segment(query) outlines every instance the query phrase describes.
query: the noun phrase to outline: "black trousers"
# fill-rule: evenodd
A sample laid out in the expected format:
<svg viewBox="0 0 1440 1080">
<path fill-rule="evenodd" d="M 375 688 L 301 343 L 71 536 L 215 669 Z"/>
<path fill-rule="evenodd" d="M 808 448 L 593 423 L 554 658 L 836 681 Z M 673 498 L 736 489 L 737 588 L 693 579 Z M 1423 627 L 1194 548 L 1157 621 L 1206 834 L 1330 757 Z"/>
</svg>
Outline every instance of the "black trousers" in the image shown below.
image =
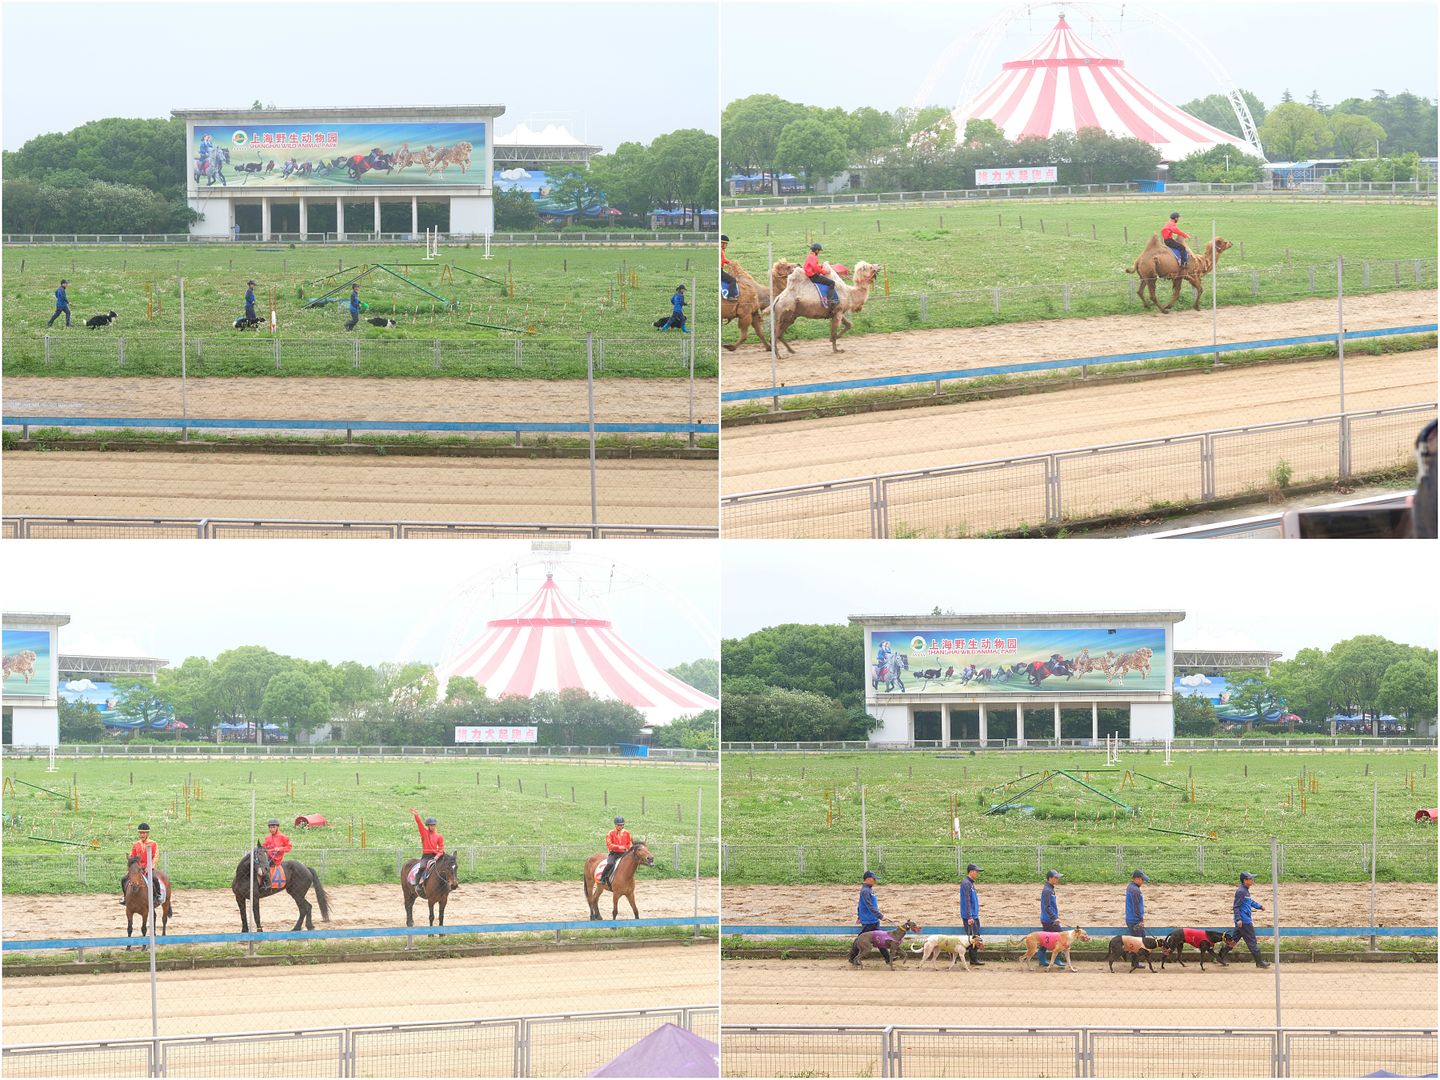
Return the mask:
<svg viewBox="0 0 1440 1080">
<path fill-rule="evenodd" d="M 1261 955 L 1254 929 L 1253 924 L 1237 922 L 1235 926 L 1235 936 L 1246 944 L 1253 958 L 1257 960 L 1261 958 Z"/>
</svg>

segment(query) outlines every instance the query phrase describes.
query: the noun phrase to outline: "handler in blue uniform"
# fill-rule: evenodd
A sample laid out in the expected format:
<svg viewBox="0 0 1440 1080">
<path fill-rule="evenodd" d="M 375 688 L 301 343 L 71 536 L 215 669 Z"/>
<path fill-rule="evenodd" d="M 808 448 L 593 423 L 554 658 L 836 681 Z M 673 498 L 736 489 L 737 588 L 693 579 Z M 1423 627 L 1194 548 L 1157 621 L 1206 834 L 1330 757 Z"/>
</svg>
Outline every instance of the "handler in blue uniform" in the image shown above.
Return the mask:
<svg viewBox="0 0 1440 1080">
<path fill-rule="evenodd" d="M 1052 869 L 1047 872 L 1046 879 L 1040 895 L 1041 929 L 1048 932 L 1062 932 L 1063 928 L 1060 922 L 1058 912 L 1058 901 L 1055 889 L 1063 875 L 1057 870 Z M 1042 947 L 1037 949 L 1039 962 L 1042 967 L 1049 967 L 1048 951 Z M 1057 967 L 1063 968 L 1067 966 L 1061 958 L 1057 956 L 1055 963 Z"/>
<path fill-rule="evenodd" d="M 863 932 L 879 930 L 883 918 L 873 891 L 876 876 L 867 869 L 862 878 L 863 883 L 859 894 L 857 906 L 857 920 Z"/>
<path fill-rule="evenodd" d="M 686 326 L 686 317 L 684 313 L 685 299 L 685 286 L 682 284 L 677 286 L 671 298 L 672 310 L 672 315 L 662 330 L 673 328 L 679 329 L 684 333 L 689 334 L 690 332 Z"/>
<path fill-rule="evenodd" d="M 1243 872 L 1233 898 L 1233 911 L 1236 937 L 1244 940 L 1258 968 L 1267 968 L 1271 965 L 1261 956 L 1253 925 L 1251 911 L 1256 910 L 1264 910 L 1263 905 L 1250 898 L 1249 888 L 1255 879 L 1251 872 Z"/>
<path fill-rule="evenodd" d="M 252 279 L 247 282 L 247 290 L 245 296 L 245 319 L 252 322 L 258 321 L 255 308 L 256 300 L 254 291 L 255 281 Z"/>
<path fill-rule="evenodd" d="M 352 293 L 349 300 L 350 319 L 344 328 L 350 330 L 355 328 L 358 324 L 360 316 L 361 304 L 358 292 L 358 285 L 352 285 Z"/>
<path fill-rule="evenodd" d="M 977 877 L 984 870 L 972 863 L 967 865 L 966 874 L 960 885 L 960 914 L 967 933 L 973 941 L 979 939 L 981 932 L 978 895 L 975 888 Z M 975 946 L 971 943 L 966 950 L 966 959 L 973 965 L 983 965 Z"/>
<path fill-rule="evenodd" d="M 1143 938 L 1147 933 L 1144 922 L 1144 902 L 1141 884 L 1150 880 L 1141 870 L 1137 869 L 1133 872 L 1131 881 L 1126 890 L 1125 915 L 1125 922 L 1130 934 Z M 1139 967 L 1139 954 L 1132 954 L 1132 970 Z"/>
<path fill-rule="evenodd" d="M 71 325 L 71 314 L 68 302 L 67 289 L 68 282 L 62 278 L 55 293 L 56 308 L 47 325 L 47 330 L 62 313 L 65 319 L 65 324 L 67 328 Z"/>
</svg>

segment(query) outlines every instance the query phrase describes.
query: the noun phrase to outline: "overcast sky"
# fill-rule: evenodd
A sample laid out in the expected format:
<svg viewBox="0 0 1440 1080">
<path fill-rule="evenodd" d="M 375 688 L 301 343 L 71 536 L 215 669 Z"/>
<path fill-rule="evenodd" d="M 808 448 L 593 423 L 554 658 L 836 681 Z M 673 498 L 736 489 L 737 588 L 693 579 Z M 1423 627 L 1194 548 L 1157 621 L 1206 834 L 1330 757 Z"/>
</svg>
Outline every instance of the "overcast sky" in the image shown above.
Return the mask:
<svg viewBox="0 0 1440 1080">
<path fill-rule="evenodd" d="M 851 109 L 864 105 L 886 110 L 917 103 L 959 106 L 967 68 L 984 27 L 1011 7 L 1028 7 L 1030 14 L 1011 22 L 980 71 L 976 92 L 1001 72 L 1001 64 L 1025 53 L 1050 33 L 1062 9 L 1075 32 L 1107 54 L 1124 61 L 1128 72 L 1175 104 L 1225 90 L 1183 40 L 1153 21 L 1156 15 L 1177 21 L 1219 59 L 1234 81 L 1272 106 L 1287 87 L 1301 101 L 1314 89 L 1328 105 L 1348 97 L 1370 97 L 1377 87 L 1393 94 L 1406 89 L 1434 101 L 1437 95 L 1437 5 L 1431 0 L 1411 2 L 1338 2 L 1285 0 L 1239 3 L 1199 0 L 1181 5 L 1140 3 L 999 3 L 830 2 L 820 10 L 808 3 L 764 3 L 763 13 L 737 0 L 726 0 L 722 14 L 722 102 L 757 93 L 773 93 L 792 101 Z"/>
<path fill-rule="evenodd" d="M 487 619 L 509 616 L 543 583 L 543 567 L 533 566 L 528 541 L 432 542 L 298 541 L 72 541 L 24 545 L 25 574 L 6 574 L 5 611 L 68 613 L 72 621 L 60 631 L 61 652 L 162 657 L 177 665 L 191 654 L 210 658 L 240 645 L 263 645 L 279 653 L 332 663 L 350 659 L 370 664 L 394 660 L 440 661 L 449 641 L 478 632 Z M 620 635 L 662 668 L 718 654 L 719 577 L 716 542 L 573 541 L 579 555 L 555 575 L 563 589 L 593 616 L 611 619 Z M 526 564 L 517 587 L 513 568 L 517 561 Z"/>
<path fill-rule="evenodd" d="M 723 545 L 724 581 L 723 635 L 729 639 L 784 622 L 845 622 L 850 614 L 924 614 L 938 607 L 962 613 L 1135 610 L 1183 610 L 1187 617 L 1175 627 L 1177 649 L 1266 648 L 1292 655 L 1301 647 L 1323 647 L 1360 634 L 1381 634 L 1393 640 L 1434 648 L 1437 640 L 1436 567 L 1432 544 L 1373 541 L 1295 543 L 1111 539 L 1055 541 L 955 541 L 779 543 L 733 542 Z"/>
<path fill-rule="evenodd" d="M 504 104 L 496 132 L 506 134 L 519 123 L 563 122 L 578 137 L 612 150 L 623 140 L 647 143 L 660 134 L 686 127 L 718 132 L 717 6 L 712 2 L 656 4 L 612 3 L 279 3 L 271 1 L 165 3 L 15 3 L 3 2 L 3 147 L 11 151 L 42 132 L 64 131 L 103 117 L 167 117 L 173 108 L 248 108 L 256 98 L 279 107 Z"/>
</svg>

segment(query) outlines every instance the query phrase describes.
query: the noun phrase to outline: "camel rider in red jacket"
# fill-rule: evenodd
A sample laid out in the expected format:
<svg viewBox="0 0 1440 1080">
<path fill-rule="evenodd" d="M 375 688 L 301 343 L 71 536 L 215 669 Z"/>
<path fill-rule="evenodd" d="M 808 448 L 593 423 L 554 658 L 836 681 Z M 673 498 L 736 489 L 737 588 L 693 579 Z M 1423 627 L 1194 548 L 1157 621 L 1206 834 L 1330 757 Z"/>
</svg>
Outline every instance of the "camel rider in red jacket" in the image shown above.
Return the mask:
<svg viewBox="0 0 1440 1080">
<path fill-rule="evenodd" d="M 1179 212 L 1172 212 L 1169 216 L 1169 220 L 1162 229 L 1161 236 L 1164 244 L 1174 252 L 1182 270 L 1189 260 L 1190 253 L 1187 245 L 1182 242 L 1189 239 L 1188 235 L 1181 230 L 1178 224 L 1180 216 Z"/>
<path fill-rule="evenodd" d="M 808 279 L 815 284 L 826 307 L 831 310 L 839 306 L 840 298 L 835 281 L 825 274 L 819 254 L 823 249 L 819 243 L 812 243 L 802 268 Z M 821 287 L 823 285 L 829 286 L 829 291 Z"/>
<path fill-rule="evenodd" d="M 268 833 L 261 841 L 261 846 L 265 849 L 271 860 L 270 875 L 270 885 L 278 890 L 284 888 L 283 857 L 292 851 L 292 843 L 286 835 L 280 832 L 278 819 L 273 818 L 268 821 Z"/>
<path fill-rule="evenodd" d="M 156 905 L 159 905 L 162 901 L 159 879 L 154 873 L 158 860 L 158 844 L 149 837 L 150 828 L 147 823 L 140 823 L 137 830 L 138 839 L 132 846 L 128 858 L 136 858 L 141 860 L 142 869 L 151 881 Z M 128 873 L 122 879 L 122 889 L 121 904 L 125 904 L 125 890 Z"/>
<path fill-rule="evenodd" d="M 432 815 L 422 821 L 417 811 L 412 806 L 411 811 L 419 830 L 422 844 L 422 861 L 420 871 L 416 876 L 417 884 L 426 878 L 435 860 L 444 855 L 444 839 L 436 829 L 437 821 Z M 451 889 L 458 888 L 458 884 Z"/>
<path fill-rule="evenodd" d="M 737 299 L 739 295 L 737 282 L 732 273 L 728 272 L 727 268 L 734 265 L 728 259 L 726 251 L 729 240 L 728 236 L 721 234 L 720 265 L 721 293 L 722 299 Z"/>
<path fill-rule="evenodd" d="M 623 816 L 615 816 L 614 821 L 614 827 L 606 836 L 607 860 L 602 876 L 602 883 L 608 884 L 618 861 L 633 846 L 633 842 L 630 832 L 625 827 L 625 822 Z"/>
</svg>

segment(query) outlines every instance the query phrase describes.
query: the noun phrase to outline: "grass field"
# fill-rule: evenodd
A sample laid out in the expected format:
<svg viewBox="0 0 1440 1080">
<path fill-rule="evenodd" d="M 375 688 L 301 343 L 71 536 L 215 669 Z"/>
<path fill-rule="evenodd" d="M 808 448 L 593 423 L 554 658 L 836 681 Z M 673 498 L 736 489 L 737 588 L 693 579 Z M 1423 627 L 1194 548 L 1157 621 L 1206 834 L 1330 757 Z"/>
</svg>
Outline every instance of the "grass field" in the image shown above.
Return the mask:
<svg viewBox="0 0 1440 1080">
<path fill-rule="evenodd" d="M 1364 261 L 1372 261 L 1368 291 L 1434 285 L 1437 215 L 1436 204 L 1360 205 L 1206 201 L 1200 198 L 1142 203 L 1062 202 L 1039 204 L 752 211 L 727 215 L 728 254 L 757 276 L 765 271 L 768 242 L 777 258 L 801 259 L 809 242 L 822 242 L 826 259 L 852 267 L 859 259 L 884 266 L 890 295 L 881 284 L 856 320 L 856 332 L 884 332 L 928 326 L 969 326 L 1036 319 L 1138 312 L 1134 277 L 1124 273 L 1172 208 L 1177 209 L 1197 251 L 1209 240 L 1214 219 L 1218 234 L 1237 246 L 1221 257 L 1219 303 L 1224 306 L 1335 294 L 1335 258 L 1346 258 L 1346 294 L 1366 291 Z M 829 334 L 825 325 L 804 319 L 792 333 L 805 339 Z M 1425 262 L 1417 283 L 1412 263 Z M 1318 267 L 1312 289 L 1308 267 Z M 1068 311 L 1063 286 L 1071 284 Z M 1181 302 L 1194 300 L 1187 285 Z"/>
<path fill-rule="evenodd" d="M 179 375 L 180 277 L 185 277 L 186 328 L 191 375 L 371 375 L 584 378 L 586 333 L 607 341 L 600 368 L 602 374 L 677 377 L 689 373 L 682 357 L 684 334 L 656 332 L 652 322 L 670 311 L 669 296 L 683 282 L 690 297 L 697 375 L 715 375 L 714 253 L 704 246 L 637 248 L 495 247 L 488 262 L 476 246 L 442 246 L 438 263 L 423 263 L 420 243 L 401 246 L 208 245 L 199 247 L 6 247 L 3 254 L 6 371 L 11 374 L 86 375 Z M 304 302 L 342 285 L 372 262 L 383 262 L 443 299 L 458 301 L 456 310 L 379 270 L 358 283 L 369 316 L 395 317 L 396 328 L 359 327 L 346 333 L 343 303 L 309 310 Z M 258 309 L 268 317 L 270 290 L 276 291 L 278 334 L 235 331 L 232 320 L 242 314 L 246 280 L 255 278 Z M 53 292 L 66 277 L 75 326 L 52 328 L 52 362 L 46 366 L 42 337 L 53 310 Z M 120 315 L 114 326 L 91 332 L 82 325 L 85 318 L 112 310 Z M 519 333 L 466 324 L 472 321 L 511 328 Z M 277 365 L 273 343 L 278 338 L 284 363 Z M 114 340 L 125 339 L 124 367 Z M 360 367 L 352 342 L 360 341 Z"/>
<path fill-rule="evenodd" d="M 713 874 L 717 828 L 717 769 L 682 765 L 417 760 L 349 761 L 62 761 L 56 774 L 47 773 L 43 759 L 6 759 L 5 776 L 66 794 L 78 784 L 78 815 L 62 800 L 19 783 L 5 794 L 3 893 L 95 891 L 121 873 L 139 821 L 147 821 L 162 851 L 171 854 L 170 874 L 195 889 L 228 885 L 236 864 L 248 848 L 252 790 L 259 833 L 271 815 L 283 821 L 302 861 L 319 847 L 330 849 L 325 884 L 361 884 L 394 880 L 396 848 L 418 851 L 417 831 L 408 807 L 436 816 L 449 851 L 475 844 L 483 848 L 484 875 L 489 879 L 566 880 L 577 877 L 579 864 L 570 851 L 600 850 L 614 815 L 624 815 L 634 836 L 654 847 L 654 876 L 693 873 L 697 788 L 703 789 L 701 873 Z M 326 829 L 301 831 L 289 824 L 301 813 L 322 813 L 330 820 Z M 76 880 L 76 853 L 88 855 L 90 886 Z M 541 845 L 554 849 L 542 866 Z M 76 842 L 80 848 L 35 838 Z M 188 816 L 184 788 L 191 787 Z M 681 866 L 671 856 L 678 843 Z"/>
<path fill-rule="evenodd" d="M 1046 858 L 1064 861 L 1068 881 L 1112 881 L 1116 872 L 1116 845 L 1164 869 L 1166 881 L 1229 879 L 1232 868 L 1217 857 L 1202 867 L 1193 851 L 1198 844 L 1245 850 L 1252 861 L 1275 835 L 1287 844 L 1344 844 L 1355 852 L 1371 838 L 1371 782 L 1379 782 L 1380 878 L 1388 880 L 1433 880 L 1436 870 L 1434 829 L 1414 822 L 1415 809 L 1437 805 L 1436 755 L 1424 752 L 1176 752 L 1168 769 L 1160 752 L 1122 753 L 1118 770 L 1105 771 L 1101 752 L 930 754 L 926 753 L 762 755 L 727 754 L 724 767 L 723 806 L 727 884 L 854 880 L 861 835 L 860 783 L 865 785 L 866 819 L 871 856 L 889 849 L 892 881 L 924 882 L 956 880 L 955 842 L 951 839 L 952 799 L 958 802 L 962 851 L 988 868 L 987 881 L 1032 881 L 1040 845 Z M 1368 868 L 1357 854 L 1308 850 L 1303 866 L 1297 848 L 1288 876 L 1316 880 L 1368 879 Z M 1135 813 L 1061 777 L 1021 796 L 1044 770 L 1069 769 Z M 1034 809 L 982 816 L 987 809 L 1010 800 Z M 1417 841 L 1429 844 L 1428 858 L 1393 844 Z M 809 845 L 802 869 L 795 848 Z M 1193 770 L 1195 802 L 1189 802 L 1188 783 Z"/>
</svg>

